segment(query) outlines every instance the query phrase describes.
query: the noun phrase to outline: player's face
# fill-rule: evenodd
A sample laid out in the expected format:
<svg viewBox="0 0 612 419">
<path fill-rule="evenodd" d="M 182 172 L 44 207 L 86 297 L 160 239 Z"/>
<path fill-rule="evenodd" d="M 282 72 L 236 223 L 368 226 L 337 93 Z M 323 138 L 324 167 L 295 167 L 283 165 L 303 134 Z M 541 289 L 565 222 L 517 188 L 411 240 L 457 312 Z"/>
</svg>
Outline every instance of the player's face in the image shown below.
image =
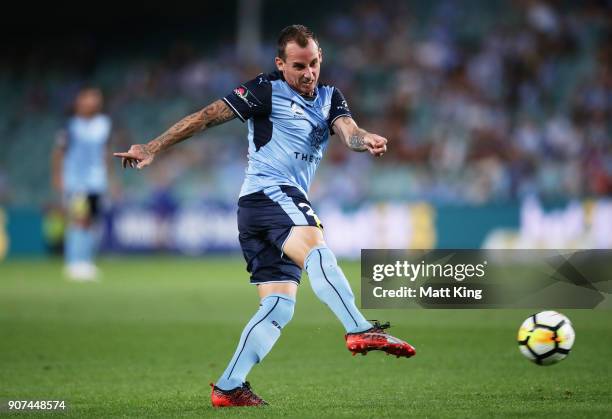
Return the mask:
<svg viewBox="0 0 612 419">
<path fill-rule="evenodd" d="M 83 91 L 77 96 L 75 110 L 77 115 L 85 117 L 90 117 L 100 112 L 102 105 L 103 99 L 100 90 L 96 89 L 88 89 Z"/>
<path fill-rule="evenodd" d="M 275 60 L 278 70 L 282 72 L 286 82 L 294 89 L 301 94 L 310 96 L 313 95 L 318 82 L 322 57 L 321 51 L 317 44 L 314 40 L 310 39 L 306 47 L 300 47 L 294 40 L 287 43 L 285 50 L 286 59 L 284 60 L 278 57 Z"/>
</svg>

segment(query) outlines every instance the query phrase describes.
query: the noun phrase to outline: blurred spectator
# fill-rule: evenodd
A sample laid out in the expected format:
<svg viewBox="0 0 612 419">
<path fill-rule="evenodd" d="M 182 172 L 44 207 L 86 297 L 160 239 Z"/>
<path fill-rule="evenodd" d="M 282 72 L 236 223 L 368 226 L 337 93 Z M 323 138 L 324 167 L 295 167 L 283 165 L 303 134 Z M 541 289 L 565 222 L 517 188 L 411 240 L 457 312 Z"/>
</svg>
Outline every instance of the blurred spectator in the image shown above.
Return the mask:
<svg viewBox="0 0 612 419">
<path fill-rule="evenodd" d="M 540 0 L 490 2 L 482 1 L 469 8 L 460 2 L 442 1 L 424 5 L 417 2 L 359 1 L 321 21 L 320 39 L 329 72 L 321 76 L 342 89 L 363 126 L 383 133 L 390 139 L 390 153 L 372 165 L 347 154 L 333 140 L 313 192 L 320 199 L 338 200 L 347 206 L 364 199 L 426 199 L 441 203 L 482 203 L 513 200 L 535 193 L 549 199 L 612 195 L 612 14 L 605 1 L 567 2 Z M 121 121 L 133 139 L 147 141 L 181 116 L 226 93 L 253 70 L 232 53 L 233 45 L 225 42 L 215 51 L 204 51 L 191 41 L 181 39 L 160 53 L 132 57 L 84 56 L 63 72 L 38 75 L 30 70 L 18 79 L 24 95 L 7 95 L 7 112 L 0 118 L 0 132 L 12 132 L 2 146 L 8 156 L 18 155 L 22 143 L 42 147 L 40 140 L 53 123 L 59 124 L 59 112 L 75 87 L 74 81 L 86 68 L 89 78 L 111 87 L 107 105 L 113 117 Z M 168 153 L 166 166 L 189 174 L 177 198 L 185 199 L 208 198 L 232 203 L 242 178 L 229 156 L 245 155 L 242 126 L 232 123 L 206 134 L 206 141 L 191 140 L 187 153 Z M 44 199 L 39 180 L 33 181 L 13 175 L 16 165 L 9 166 L 13 190 L 24 191 L 13 200 Z M 383 189 L 376 183 L 347 181 L 341 194 L 332 192 L 340 179 L 349 179 L 351 173 L 364 170 L 388 180 Z M 128 181 L 141 197 L 156 190 L 155 174 L 151 171 L 147 185 Z M 30 56 L 31 63 L 45 62 L 46 53 L 38 51 Z M 217 156 L 211 143 L 223 142 L 223 155 Z M 210 182 L 217 182 L 221 187 L 210 187 Z M 260 71 L 272 69 L 271 62 Z M 2 200 L 2 179 L 0 174 L 0 196 Z"/>
</svg>

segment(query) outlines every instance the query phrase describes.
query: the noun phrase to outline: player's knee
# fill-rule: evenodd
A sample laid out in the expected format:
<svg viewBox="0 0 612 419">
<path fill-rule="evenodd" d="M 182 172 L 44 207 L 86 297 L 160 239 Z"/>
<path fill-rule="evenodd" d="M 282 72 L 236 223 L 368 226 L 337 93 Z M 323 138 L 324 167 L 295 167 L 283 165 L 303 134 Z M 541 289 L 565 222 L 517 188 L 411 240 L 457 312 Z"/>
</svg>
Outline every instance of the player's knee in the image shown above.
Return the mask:
<svg viewBox="0 0 612 419">
<path fill-rule="evenodd" d="M 272 324 L 273 325 L 280 330 L 286 326 L 293 317 L 295 305 L 295 301 L 291 296 L 280 294 L 270 294 L 262 300 L 262 306 L 266 309 L 268 305 L 269 314 L 268 315 Z"/>
<path fill-rule="evenodd" d="M 278 315 L 276 316 L 278 320 L 277 321 L 281 329 L 285 327 L 291 320 L 293 316 L 295 307 L 295 300 L 290 300 L 282 298 L 278 302 L 277 311 Z"/>
<path fill-rule="evenodd" d="M 82 228 L 87 229 L 91 228 L 93 224 L 93 220 L 89 217 L 88 217 L 81 220 L 79 226 Z"/>
<path fill-rule="evenodd" d="M 305 248 L 307 252 L 313 248 L 319 246 L 325 246 L 324 238 L 320 229 L 316 227 L 308 226 L 296 226 L 293 231 L 289 239 L 295 243 L 299 243 L 301 247 Z"/>
<path fill-rule="evenodd" d="M 306 258 L 308 254 L 313 248 L 317 247 L 326 246 L 321 232 L 318 228 L 310 226 L 294 226 L 282 249 L 283 253 L 301 267 L 304 267 Z"/>
<path fill-rule="evenodd" d="M 317 235 L 311 235 L 306 242 L 307 248 L 308 246 L 309 251 L 316 247 L 322 247 L 326 246 L 325 242 L 324 242 L 323 238 Z"/>
<path fill-rule="evenodd" d="M 74 226 L 78 228 L 87 228 L 91 227 L 92 223 L 92 220 L 90 216 L 85 214 L 71 214 L 70 219 L 70 223 Z"/>
<path fill-rule="evenodd" d="M 310 251 L 311 250 L 316 247 L 322 247 L 326 246 L 323 236 L 320 229 L 314 227 L 309 229 L 309 233 L 306 239 L 306 244 Z"/>
</svg>

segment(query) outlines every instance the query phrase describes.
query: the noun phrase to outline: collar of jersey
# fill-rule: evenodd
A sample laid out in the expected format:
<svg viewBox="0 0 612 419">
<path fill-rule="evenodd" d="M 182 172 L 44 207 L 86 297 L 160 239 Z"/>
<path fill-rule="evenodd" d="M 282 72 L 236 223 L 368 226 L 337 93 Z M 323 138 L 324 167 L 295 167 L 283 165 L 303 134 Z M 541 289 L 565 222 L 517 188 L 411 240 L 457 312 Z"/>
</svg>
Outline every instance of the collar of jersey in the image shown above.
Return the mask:
<svg viewBox="0 0 612 419">
<path fill-rule="evenodd" d="M 318 98 L 318 86 L 315 86 L 315 93 L 312 99 L 312 100 L 305 99 L 302 95 L 293 88 L 285 81 L 283 80 L 286 85 L 293 95 L 299 98 L 301 102 L 305 105 L 309 107 L 313 107 L 315 104 Z"/>
</svg>

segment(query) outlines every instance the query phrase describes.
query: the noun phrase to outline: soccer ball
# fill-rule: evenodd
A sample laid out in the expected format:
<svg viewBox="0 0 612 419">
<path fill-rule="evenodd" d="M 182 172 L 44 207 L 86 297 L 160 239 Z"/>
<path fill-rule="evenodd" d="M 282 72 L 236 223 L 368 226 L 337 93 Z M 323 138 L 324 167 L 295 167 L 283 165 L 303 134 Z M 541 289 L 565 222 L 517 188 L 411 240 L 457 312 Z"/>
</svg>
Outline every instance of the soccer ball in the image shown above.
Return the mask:
<svg viewBox="0 0 612 419">
<path fill-rule="evenodd" d="M 519 328 L 518 335 L 518 343 L 520 352 L 527 358 L 539 365 L 552 365 L 566 358 L 570 351 L 574 343 L 575 337 L 575 333 L 570 320 L 566 316 L 554 311 L 544 311 L 533 315 L 526 319 Z"/>
</svg>

